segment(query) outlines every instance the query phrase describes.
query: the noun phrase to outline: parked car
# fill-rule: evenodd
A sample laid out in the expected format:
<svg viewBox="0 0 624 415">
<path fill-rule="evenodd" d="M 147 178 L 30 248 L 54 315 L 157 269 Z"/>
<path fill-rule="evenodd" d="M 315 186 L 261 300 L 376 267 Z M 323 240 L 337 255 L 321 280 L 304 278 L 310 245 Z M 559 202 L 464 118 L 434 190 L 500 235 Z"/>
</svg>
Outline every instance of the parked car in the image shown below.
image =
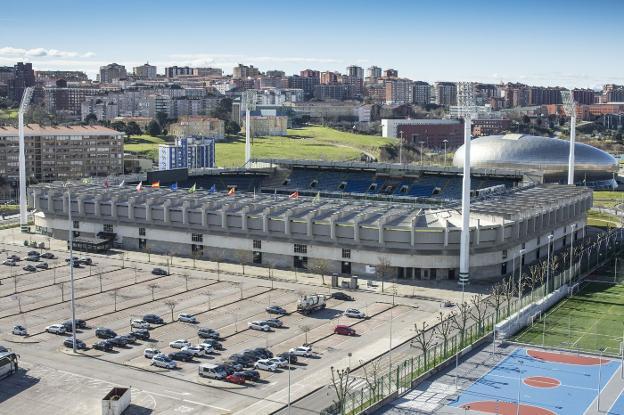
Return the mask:
<svg viewBox="0 0 624 415">
<path fill-rule="evenodd" d="M 108 340 L 102 340 L 93 344 L 92 348 L 97 350 L 104 351 L 109 351 L 113 350 L 113 343 L 112 343 Z"/>
<path fill-rule="evenodd" d="M 248 322 L 248 326 L 250 329 L 268 332 L 271 331 L 271 327 L 268 325 L 263 321 L 251 321 L 253 322 Z"/>
<path fill-rule="evenodd" d="M 144 357 L 150 359 L 157 355 L 161 354 L 160 350 L 159 350 L 155 348 L 146 348 L 143 353 Z"/>
<path fill-rule="evenodd" d="M 301 346 L 299 347 L 291 348 L 288 352 L 294 355 L 297 356 L 309 357 L 313 355 L 310 349 L 306 347 Z"/>
<path fill-rule="evenodd" d="M 143 340 L 147 340 L 151 338 L 149 330 L 145 329 L 136 329 L 130 333 L 129 334 L 129 335 L 135 337 L 136 339 Z"/>
<path fill-rule="evenodd" d="M 288 366 L 288 360 L 278 356 L 279 357 L 274 357 L 270 359 L 269 360 L 268 358 L 269 362 L 276 364 L 278 368 L 283 368 Z"/>
<path fill-rule="evenodd" d="M 337 334 L 351 336 L 356 334 L 356 330 L 348 326 L 342 325 L 337 325 L 334 330 L 334 333 Z"/>
<path fill-rule="evenodd" d="M 357 309 L 353 308 L 347 308 L 344 313 L 345 316 L 353 318 L 357 318 L 362 319 L 366 318 L 366 314 L 363 312 Z"/>
<path fill-rule="evenodd" d="M 93 262 L 91 258 L 89 257 L 82 257 L 77 261 L 80 263 L 88 266 L 93 265 Z"/>
<path fill-rule="evenodd" d="M 252 367 L 257 360 L 258 360 L 251 356 L 246 356 L 239 354 L 234 354 L 230 356 L 229 360 L 234 364 L 241 365 L 241 367 Z"/>
<path fill-rule="evenodd" d="M 209 343 L 201 342 L 203 343 L 198 344 L 197 347 L 203 349 L 205 354 L 206 355 L 207 355 L 214 352 L 214 350 L 213 346 Z"/>
<path fill-rule="evenodd" d="M 161 268 L 155 268 L 152 270 L 152 274 L 154 275 L 161 276 L 168 276 L 169 274 L 167 271 Z"/>
<path fill-rule="evenodd" d="M 129 340 L 126 336 L 116 336 L 108 339 L 109 342 L 115 346 L 122 347 L 128 346 Z"/>
<path fill-rule="evenodd" d="M 279 306 L 275 305 L 271 305 L 273 306 L 269 306 L 265 309 L 267 313 L 272 314 L 284 315 L 287 314 L 287 311 L 283 308 Z"/>
<path fill-rule="evenodd" d="M 266 359 L 274 357 L 274 354 L 268 349 L 264 347 L 259 347 L 255 349 L 253 349 L 263 357 L 261 358 L 266 358 Z"/>
<path fill-rule="evenodd" d="M 31 265 L 27 265 L 23 267 L 23 269 L 24 271 L 35 272 L 37 271 L 37 268 L 35 266 Z"/>
<path fill-rule="evenodd" d="M 143 329 L 150 329 L 151 327 L 149 323 L 143 320 L 133 319 L 131 322 L 131 326 L 132 328 Z"/>
<path fill-rule="evenodd" d="M 228 361 L 223 362 L 222 367 L 226 374 L 230 374 L 235 373 L 235 372 L 244 370 L 243 366 L 234 362 L 228 360 Z"/>
<path fill-rule="evenodd" d="M 224 350 L 223 344 L 218 341 L 213 339 L 205 339 L 201 342 L 200 346 L 203 345 L 210 346 L 212 349 L 217 350 Z"/>
<path fill-rule="evenodd" d="M 71 257 L 67 257 L 65 260 L 65 262 L 69 263 L 72 258 L 75 263 L 78 263 L 79 261 L 79 257 L 75 256 Z"/>
<path fill-rule="evenodd" d="M 259 381 L 261 377 L 259 372 L 255 370 L 242 370 L 244 371 L 240 371 L 234 372 L 234 376 L 235 375 L 242 377 L 246 380 L 255 382 Z"/>
<path fill-rule="evenodd" d="M 70 337 L 70 338 L 65 339 L 63 343 L 65 347 L 69 348 L 73 348 L 73 338 Z M 81 340 L 80 339 L 76 339 L 76 348 L 79 349 L 85 349 L 87 348 L 85 343 Z"/>
<path fill-rule="evenodd" d="M 96 337 L 104 339 L 108 339 L 113 338 L 117 336 L 117 333 L 112 330 L 108 328 L 96 328 L 95 333 Z"/>
<path fill-rule="evenodd" d="M 345 301 L 354 301 L 354 298 L 345 293 L 341 292 L 335 292 L 331 294 L 331 296 L 332 298 Z"/>
<path fill-rule="evenodd" d="M 46 259 L 55 259 L 56 257 L 53 253 L 49 252 L 46 252 L 42 254 L 41 253 L 40 257 Z"/>
<path fill-rule="evenodd" d="M 7 257 L 8 260 L 12 260 L 14 262 L 18 262 L 22 259 L 20 257 L 14 254 L 11 255 Z"/>
<path fill-rule="evenodd" d="M 263 355 L 253 350 L 248 349 L 243 351 L 240 354 L 246 358 L 250 359 L 254 362 L 261 359 L 265 358 Z"/>
<path fill-rule="evenodd" d="M 213 329 L 207 328 L 199 328 L 197 333 L 200 338 L 207 338 L 217 340 L 221 337 L 220 336 L 219 332 Z"/>
<path fill-rule="evenodd" d="M 190 352 L 183 351 L 179 350 L 181 351 L 175 351 L 171 353 L 168 354 L 168 357 L 173 360 L 188 362 L 192 361 L 193 360 L 193 356 Z"/>
<path fill-rule="evenodd" d="M 127 344 L 137 344 L 137 337 L 133 334 L 135 333 L 130 332 L 129 334 L 117 336 L 126 340 Z"/>
<path fill-rule="evenodd" d="M 182 351 L 190 353 L 192 356 L 197 357 L 203 357 L 207 356 L 210 352 L 206 352 L 206 349 L 202 347 L 198 346 L 186 346 L 181 349 L 181 351 Z"/>
<path fill-rule="evenodd" d="M 39 269 L 44 269 L 44 270 L 49 268 L 48 263 L 44 262 L 41 262 L 34 266 Z"/>
<path fill-rule="evenodd" d="M 198 321 L 196 317 L 191 314 L 187 313 L 180 313 L 178 316 L 178 321 L 188 323 L 194 324 L 198 324 Z"/>
<path fill-rule="evenodd" d="M 160 354 L 153 357 L 152 360 L 151 364 L 155 366 L 164 368 L 169 369 L 174 369 L 178 366 L 174 360 L 163 354 Z"/>
<path fill-rule="evenodd" d="M 63 324 L 53 324 L 51 325 L 46 327 L 45 330 L 46 332 L 56 334 L 65 334 L 66 330 Z"/>
<path fill-rule="evenodd" d="M 263 370 L 274 372 L 277 370 L 277 365 L 267 359 L 262 359 L 257 361 L 254 365 L 254 369 L 258 369 Z"/>
<path fill-rule="evenodd" d="M 151 324 L 164 324 L 164 320 L 159 316 L 155 314 L 147 314 L 143 316 L 143 321 L 144 321 Z"/>
<path fill-rule="evenodd" d="M 27 256 L 34 256 L 39 257 L 40 255 L 41 254 L 37 251 L 32 250 L 27 253 Z"/>
<path fill-rule="evenodd" d="M 182 349 L 184 347 L 190 347 L 192 343 L 185 339 L 179 339 L 171 342 L 169 344 L 170 347 L 178 349 Z"/>
<path fill-rule="evenodd" d="M 280 357 L 286 360 L 286 361 L 290 361 L 290 364 L 296 364 L 298 360 L 297 356 L 291 353 L 285 352 L 278 354 L 278 357 Z"/>
<path fill-rule="evenodd" d="M 230 383 L 242 385 L 245 383 L 245 378 L 234 373 L 226 376 L 225 380 Z"/>
<path fill-rule="evenodd" d="M 235 372 L 228 373 L 224 365 L 215 364 L 211 364 L 207 363 L 208 364 L 203 364 L 199 366 L 198 371 L 199 376 L 221 380 L 225 379 L 226 377 Z"/>
<path fill-rule="evenodd" d="M 279 328 L 283 326 L 283 322 L 281 320 L 272 318 L 273 319 L 268 319 L 263 322 L 273 328 Z"/>
<path fill-rule="evenodd" d="M 8 266 L 16 266 L 16 262 L 15 261 L 11 259 L 4 260 L 2 264 Z"/>
<path fill-rule="evenodd" d="M 86 329 L 87 327 L 86 321 L 79 319 L 75 319 L 75 325 L 77 329 Z M 72 320 L 70 319 L 71 320 L 67 320 L 62 323 L 65 327 L 67 331 L 71 331 L 72 329 Z"/>
<path fill-rule="evenodd" d="M 12 334 L 14 335 L 23 336 L 27 336 L 27 331 L 25 327 L 21 325 L 15 325 L 12 330 Z"/>
<path fill-rule="evenodd" d="M 30 255 L 25 258 L 26 261 L 35 262 L 39 262 L 40 260 L 40 259 L 39 255 L 36 256 L 32 256 Z"/>
</svg>

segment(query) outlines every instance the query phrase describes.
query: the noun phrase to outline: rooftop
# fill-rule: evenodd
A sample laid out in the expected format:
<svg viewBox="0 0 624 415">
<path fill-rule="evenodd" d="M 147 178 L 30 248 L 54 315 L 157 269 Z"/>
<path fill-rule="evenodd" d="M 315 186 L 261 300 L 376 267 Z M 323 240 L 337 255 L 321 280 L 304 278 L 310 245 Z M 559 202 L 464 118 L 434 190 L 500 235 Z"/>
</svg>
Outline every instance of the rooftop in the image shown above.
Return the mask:
<svg viewBox="0 0 624 415">
<path fill-rule="evenodd" d="M 77 126 L 44 126 L 36 124 L 28 124 L 24 126 L 24 132 L 25 136 L 79 136 L 88 135 L 95 136 L 124 135 L 124 133 L 112 129 L 97 125 Z M 18 128 L 7 126 L 0 126 L 0 137 L 14 137 L 18 136 Z"/>
</svg>

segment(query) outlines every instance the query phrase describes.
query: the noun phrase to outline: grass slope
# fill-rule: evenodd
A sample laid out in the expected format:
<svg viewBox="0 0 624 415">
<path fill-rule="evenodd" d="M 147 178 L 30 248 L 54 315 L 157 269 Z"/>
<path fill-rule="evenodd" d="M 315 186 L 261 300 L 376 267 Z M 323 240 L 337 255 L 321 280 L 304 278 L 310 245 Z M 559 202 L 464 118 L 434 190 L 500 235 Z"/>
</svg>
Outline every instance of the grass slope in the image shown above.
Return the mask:
<svg viewBox="0 0 624 415">
<path fill-rule="evenodd" d="M 161 137 L 155 137 L 148 135 L 134 135 L 126 138 L 124 144 L 124 152 L 135 154 L 151 158 L 156 161 L 158 149 L 158 144 L 163 144 L 167 142 Z"/>
</svg>

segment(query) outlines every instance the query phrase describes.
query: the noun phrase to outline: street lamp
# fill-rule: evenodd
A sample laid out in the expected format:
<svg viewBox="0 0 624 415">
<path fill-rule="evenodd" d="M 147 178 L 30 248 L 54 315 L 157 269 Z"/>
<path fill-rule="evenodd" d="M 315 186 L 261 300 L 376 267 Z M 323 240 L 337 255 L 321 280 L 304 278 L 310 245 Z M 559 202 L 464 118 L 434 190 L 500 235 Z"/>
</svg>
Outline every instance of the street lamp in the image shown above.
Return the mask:
<svg viewBox="0 0 624 415">
<path fill-rule="evenodd" d="M 288 354 L 288 407 L 287 405 L 288 411 L 288 415 L 290 415 L 291 405 L 291 365 L 291 353 L 289 349 Z"/>
<path fill-rule="evenodd" d="M 525 253 L 525 249 L 522 249 L 519 251 L 520 255 L 520 265 L 519 269 L 518 288 L 518 298 L 519 306 L 518 311 L 516 314 L 517 317 L 516 322 L 518 323 L 519 314 L 520 308 L 522 305 L 522 273 L 523 257 Z"/>
<path fill-rule="evenodd" d="M 403 131 L 401 131 L 399 132 L 400 138 L 399 156 L 399 162 L 402 166 L 403 162 L 402 154 L 403 144 Z"/>
<path fill-rule="evenodd" d="M 569 252 L 570 260 L 570 264 L 568 272 L 569 280 L 569 284 L 572 284 L 573 272 L 573 251 L 575 235 L 576 223 L 572 223 L 574 224 L 571 224 L 570 241 L 571 241 L 570 246 L 570 254 Z"/>
<path fill-rule="evenodd" d="M 550 270 L 551 244 L 552 239 L 553 240 L 554 236 L 555 235 L 552 234 L 548 235 L 547 258 L 547 270 L 546 287 L 546 291 L 545 295 L 547 295 L 550 291 L 550 285 L 549 280 L 550 282 Z"/>
<path fill-rule="evenodd" d="M 446 138 L 444 141 L 443 139 L 444 149 L 444 167 L 446 167 L 447 163 L 447 145 L 448 141 Z"/>
<path fill-rule="evenodd" d="M 69 263 L 70 271 L 70 286 L 71 304 L 72 326 L 72 349 L 75 354 L 76 352 L 76 336 L 75 313 L 75 300 L 74 277 L 74 267 L 73 244 L 73 227 L 71 197 L 71 191 L 69 188 L 70 183 L 66 182 L 63 186 L 67 188 L 68 202 L 68 228 L 69 234 L 68 238 L 70 259 Z"/>
<path fill-rule="evenodd" d="M 423 151 L 424 141 L 420 141 L 420 163 L 422 167 L 423 165 Z"/>
</svg>

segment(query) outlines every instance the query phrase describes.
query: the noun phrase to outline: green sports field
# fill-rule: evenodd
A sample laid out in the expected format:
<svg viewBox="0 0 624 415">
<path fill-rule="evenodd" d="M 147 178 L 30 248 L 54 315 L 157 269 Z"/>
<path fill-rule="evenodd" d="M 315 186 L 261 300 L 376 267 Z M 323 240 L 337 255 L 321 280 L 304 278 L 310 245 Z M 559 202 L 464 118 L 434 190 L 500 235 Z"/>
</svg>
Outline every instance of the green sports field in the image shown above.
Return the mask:
<svg viewBox="0 0 624 415">
<path fill-rule="evenodd" d="M 599 352 L 601 348 L 609 355 L 620 355 L 620 345 L 623 339 L 624 331 L 624 285 L 617 285 L 601 282 L 589 282 L 581 290 L 570 298 L 564 300 L 548 312 L 544 317 L 516 336 L 515 340 L 524 344 L 544 345 L 549 347 L 594 352 Z"/>
</svg>

